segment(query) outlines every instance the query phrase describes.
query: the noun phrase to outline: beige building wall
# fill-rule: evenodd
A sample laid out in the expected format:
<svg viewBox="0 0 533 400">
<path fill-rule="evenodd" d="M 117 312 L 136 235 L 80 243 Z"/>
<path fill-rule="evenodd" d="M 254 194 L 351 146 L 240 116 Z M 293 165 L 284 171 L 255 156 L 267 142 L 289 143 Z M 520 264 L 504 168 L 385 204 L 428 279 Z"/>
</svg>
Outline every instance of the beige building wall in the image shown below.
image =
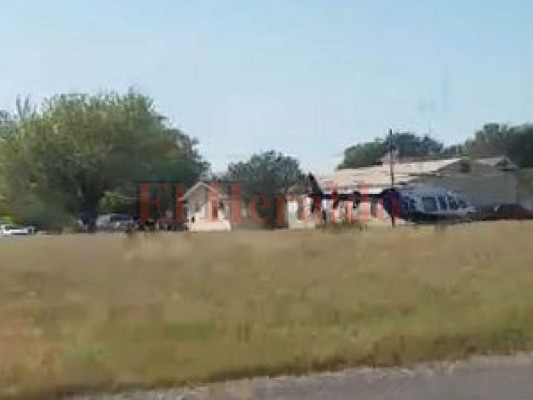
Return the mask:
<svg viewBox="0 0 533 400">
<path fill-rule="evenodd" d="M 193 192 L 187 200 L 188 214 L 188 229 L 193 232 L 216 231 L 231 231 L 231 225 L 227 218 L 226 212 L 222 209 L 218 209 L 218 219 L 214 219 L 213 211 L 208 208 L 212 206 L 209 197 L 209 191 L 205 188 L 200 188 Z"/>
<path fill-rule="evenodd" d="M 439 178 L 426 178 L 419 180 L 425 183 L 443 187 L 464 194 L 473 206 L 478 207 L 487 207 L 499 204 L 512 204 L 517 202 L 517 187 L 516 178 L 513 173 L 502 173 L 489 176 L 480 177 L 478 176 L 451 176 Z"/>
<path fill-rule="evenodd" d="M 311 206 L 312 200 L 307 195 L 303 195 L 298 198 L 294 196 L 289 196 L 286 205 L 286 211 L 287 225 L 289 229 L 310 229 L 315 228 L 316 224 L 315 218 L 311 212 Z"/>
</svg>

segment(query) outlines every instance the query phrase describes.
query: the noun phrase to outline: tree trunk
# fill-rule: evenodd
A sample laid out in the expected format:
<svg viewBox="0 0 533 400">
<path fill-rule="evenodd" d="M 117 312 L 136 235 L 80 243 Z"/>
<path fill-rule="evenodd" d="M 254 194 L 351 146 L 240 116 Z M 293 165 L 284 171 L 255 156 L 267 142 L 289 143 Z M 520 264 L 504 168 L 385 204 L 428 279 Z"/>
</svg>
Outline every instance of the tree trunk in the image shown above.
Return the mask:
<svg viewBox="0 0 533 400">
<path fill-rule="evenodd" d="M 83 204 L 82 208 L 81 217 L 82 222 L 86 229 L 87 233 L 96 233 L 96 223 L 98 216 L 98 202 L 87 201 Z"/>
</svg>

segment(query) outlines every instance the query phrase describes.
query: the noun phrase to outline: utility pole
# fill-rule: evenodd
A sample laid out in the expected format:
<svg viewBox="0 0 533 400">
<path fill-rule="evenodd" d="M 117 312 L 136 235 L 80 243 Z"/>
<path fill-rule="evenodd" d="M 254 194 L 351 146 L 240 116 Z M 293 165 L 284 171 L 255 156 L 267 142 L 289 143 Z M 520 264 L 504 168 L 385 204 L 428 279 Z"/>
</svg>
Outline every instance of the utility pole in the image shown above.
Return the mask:
<svg viewBox="0 0 533 400">
<path fill-rule="evenodd" d="M 391 188 L 394 188 L 395 184 L 394 167 L 394 150 L 392 142 L 393 138 L 393 132 L 391 128 L 389 131 L 389 158 L 390 156 L 389 164 L 390 170 Z"/>
<path fill-rule="evenodd" d="M 391 189 L 394 189 L 395 184 L 394 163 L 394 149 L 392 141 L 393 139 L 393 133 L 392 129 L 389 129 L 389 166 L 391 185 Z M 396 226 L 396 221 L 395 210 L 399 204 L 395 204 L 396 198 L 391 196 L 390 200 L 391 204 L 391 212 L 390 216 L 391 220 L 391 224 L 393 228 Z"/>
</svg>

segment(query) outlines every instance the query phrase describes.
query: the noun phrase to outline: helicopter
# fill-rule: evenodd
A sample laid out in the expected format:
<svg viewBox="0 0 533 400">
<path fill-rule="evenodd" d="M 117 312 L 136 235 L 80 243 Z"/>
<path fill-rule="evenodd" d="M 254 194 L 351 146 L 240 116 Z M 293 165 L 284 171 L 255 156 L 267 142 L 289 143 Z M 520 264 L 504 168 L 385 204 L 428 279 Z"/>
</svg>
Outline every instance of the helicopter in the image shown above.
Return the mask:
<svg viewBox="0 0 533 400">
<path fill-rule="evenodd" d="M 314 175 L 310 173 L 308 179 L 311 189 L 308 195 L 311 200 L 311 213 L 315 214 L 321 212 L 325 216 L 325 211 L 328 206 L 335 210 L 339 208 L 342 202 L 352 202 L 354 209 L 358 209 L 362 202 L 378 203 L 382 204 L 384 210 L 394 219 L 401 219 L 415 223 L 432 223 L 444 221 L 469 221 L 477 211 L 470 203 L 466 196 L 443 187 L 414 184 L 391 187 L 384 189 L 379 193 L 363 193 L 357 190 L 350 192 L 340 192 L 335 189 L 325 191 L 321 189 Z"/>
</svg>

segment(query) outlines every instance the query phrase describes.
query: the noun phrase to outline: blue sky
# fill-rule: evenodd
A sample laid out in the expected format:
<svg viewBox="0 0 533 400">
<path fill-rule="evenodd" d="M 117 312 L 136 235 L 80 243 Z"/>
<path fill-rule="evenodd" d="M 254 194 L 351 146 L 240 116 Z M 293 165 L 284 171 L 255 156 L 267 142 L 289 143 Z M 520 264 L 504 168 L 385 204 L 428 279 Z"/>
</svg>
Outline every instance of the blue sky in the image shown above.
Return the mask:
<svg viewBox="0 0 533 400">
<path fill-rule="evenodd" d="M 486 122 L 522 123 L 533 119 L 533 2 L 529 0 L 492 1 L 426 0 L 336 0 L 271 0 L 267 1 L 239 0 L 140 1 L 128 0 L 50 0 L 44 1 L 4 0 L 0 1 L 0 109 L 12 109 L 17 95 L 29 95 L 36 101 L 58 92 L 138 89 L 154 98 L 159 109 L 176 125 L 200 140 L 201 150 L 216 172 L 258 150 L 276 149 L 298 157 L 306 170 L 329 171 L 340 161 L 343 148 L 385 134 L 389 128 L 430 134 L 448 144 L 461 141 Z"/>
</svg>

